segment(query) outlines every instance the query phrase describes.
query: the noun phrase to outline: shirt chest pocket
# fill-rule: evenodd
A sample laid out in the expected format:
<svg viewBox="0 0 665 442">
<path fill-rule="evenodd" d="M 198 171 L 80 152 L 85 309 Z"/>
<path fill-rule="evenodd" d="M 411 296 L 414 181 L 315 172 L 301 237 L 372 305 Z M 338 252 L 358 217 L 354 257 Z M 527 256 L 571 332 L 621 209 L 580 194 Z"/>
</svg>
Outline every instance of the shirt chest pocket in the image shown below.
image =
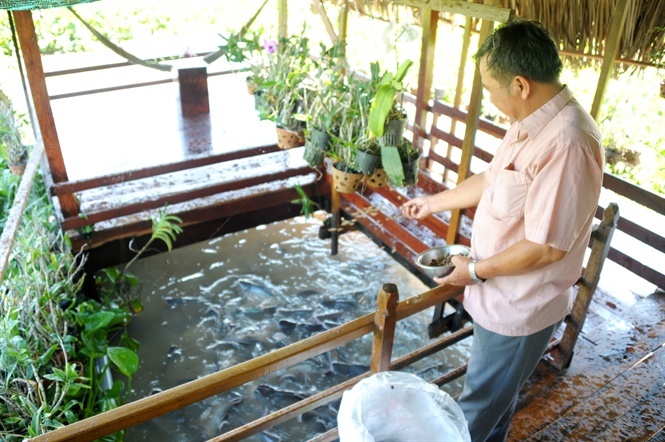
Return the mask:
<svg viewBox="0 0 665 442">
<path fill-rule="evenodd" d="M 499 172 L 493 187 L 490 205 L 492 214 L 498 219 L 517 218 L 523 218 L 526 198 L 531 183 L 531 179 L 523 173 L 517 171 L 504 169 Z"/>
</svg>

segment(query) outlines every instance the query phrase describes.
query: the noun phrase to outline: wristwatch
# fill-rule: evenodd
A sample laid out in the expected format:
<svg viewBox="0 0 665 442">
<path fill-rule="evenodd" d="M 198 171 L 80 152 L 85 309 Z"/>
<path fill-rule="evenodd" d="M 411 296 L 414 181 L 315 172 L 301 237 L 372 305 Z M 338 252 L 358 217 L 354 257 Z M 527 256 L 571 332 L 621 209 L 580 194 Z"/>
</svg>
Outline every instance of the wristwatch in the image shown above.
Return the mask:
<svg viewBox="0 0 665 442">
<path fill-rule="evenodd" d="M 477 276 L 475 271 L 475 267 L 477 262 L 476 260 L 472 260 L 469 264 L 468 267 L 469 275 L 472 281 L 476 284 L 480 284 L 484 283 L 487 279 L 482 279 Z"/>
</svg>

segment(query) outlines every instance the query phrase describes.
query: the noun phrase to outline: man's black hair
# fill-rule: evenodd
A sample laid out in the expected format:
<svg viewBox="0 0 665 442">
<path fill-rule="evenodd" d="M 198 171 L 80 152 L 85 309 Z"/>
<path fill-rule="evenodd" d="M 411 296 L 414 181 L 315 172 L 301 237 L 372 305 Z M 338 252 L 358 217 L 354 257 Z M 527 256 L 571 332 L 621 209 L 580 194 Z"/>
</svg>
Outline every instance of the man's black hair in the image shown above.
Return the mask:
<svg viewBox="0 0 665 442">
<path fill-rule="evenodd" d="M 501 83 L 506 84 L 513 78 L 518 75 L 522 76 L 539 83 L 557 83 L 563 67 L 559 54 L 557 44 L 547 29 L 539 22 L 521 19 L 513 19 L 497 27 L 493 32 L 480 46 L 473 59 L 478 63 L 486 55 L 486 66 L 491 75 Z"/>
</svg>

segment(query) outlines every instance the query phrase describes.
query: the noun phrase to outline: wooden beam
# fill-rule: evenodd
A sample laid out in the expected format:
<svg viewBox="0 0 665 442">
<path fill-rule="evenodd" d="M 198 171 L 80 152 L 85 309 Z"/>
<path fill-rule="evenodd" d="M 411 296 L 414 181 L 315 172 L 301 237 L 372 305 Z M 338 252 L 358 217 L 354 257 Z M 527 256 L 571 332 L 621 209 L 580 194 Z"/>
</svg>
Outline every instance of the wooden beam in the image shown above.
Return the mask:
<svg viewBox="0 0 665 442">
<path fill-rule="evenodd" d="M 617 0 L 616 7 L 612 19 L 608 36 L 605 41 L 605 48 L 602 66 L 593 102 L 590 113 L 593 118 L 597 120 L 600 107 L 615 64 L 615 60 L 617 56 L 623 31 L 629 8 L 629 4 L 633 4 L 633 0 Z"/>
<path fill-rule="evenodd" d="M 479 71 L 477 68 L 474 74 L 473 84 L 469 106 L 467 114 L 465 135 L 462 146 L 462 156 L 460 162 L 458 173 L 458 184 L 468 178 L 470 171 L 470 164 L 473 157 L 475 145 L 475 137 L 478 127 L 481 108 L 482 92 L 482 83 Z M 446 240 L 448 244 L 456 244 L 459 240 L 459 230 L 461 225 L 462 211 L 458 209 L 452 211 L 448 233 Z M 481 42 L 488 37 L 493 28 L 493 22 L 484 19 L 482 25 L 479 40 Z"/>
<path fill-rule="evenodd" d="M 67 182 L 68 178 L 54 120 L 47 89 L 41 57 L 31 11 L 16 11 L 12 12 L 22 52 L 36 116 L 50 170 L 54 183 Z M 72 194 L 59 199 L 61 209 L 64 217 L 77 216 L 79 209 L 78 204 Z"/>
<path fill-rule="evenodd" d="M 435 11 L 454 13 L 490 21 L 499 22 L 506 22 L 515 15 L 513 9 L 489 5 L 457 0 L 393 0 L 393 2 L 399 5 L 423 8 L 430 8 Z"/>
<path fill-rule="evenodd" d="M 51 190 L 52 195 L 60 196 L 80 191 L 118 184 L 165 174 L 188 170 L 200 167 L 222 163 L 280 151 L 276 144 L 269 144 L 267 145 L 244 149 L 235 150 L 219 154 L 202 156 L 186 160 L 138 169 L 110 174 L 98 177 L 67 182 L 65 183 L 54 184 Z"/>
<path fill-rule="evenodd" d="M 427 124 L 428 110 L 428 102 L 431 97 L 431 93 L 433 78 L 433 71 L 437 38 L 437 33 L 439 17 L 439 13 L 429 8 L 421 9 L 422 31 L 418 85 L 414 123 L 417 127 L 413 132 L 414 136 L 413 141 L 414 146 L 418 146 L 422 153 L 422 139 L 424 130 Z"/>
<path fill-rule="evenodd" d="M 333 26 L 327 13 L 324 7 L 322 0 L 312 0 L 312 5 L 315 10 L 319 15 L 330 38 L 332 43 L 334 44 L 338 42 L 339 37 L 335 31 Z"/>
</svg>

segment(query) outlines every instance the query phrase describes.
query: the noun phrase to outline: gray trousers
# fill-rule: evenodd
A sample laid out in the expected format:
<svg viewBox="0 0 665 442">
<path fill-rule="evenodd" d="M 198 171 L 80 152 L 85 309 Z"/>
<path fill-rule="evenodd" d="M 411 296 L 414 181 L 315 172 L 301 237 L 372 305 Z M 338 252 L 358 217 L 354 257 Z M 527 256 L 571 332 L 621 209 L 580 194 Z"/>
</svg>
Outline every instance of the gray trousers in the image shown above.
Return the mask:
<svg viewBox="0 0 665 442">
<path fill-rule="evenodd" d="M 474 324 L 474 336 L 463 391 L 458 401 L 468 423 L 472 442 L 505 441 L 520 391 L 544 354 L 548 344 L 561 323 L 560 322 L 534 334 L 520 337 L 510 337 L 494 333 Z"/>
</svg>

